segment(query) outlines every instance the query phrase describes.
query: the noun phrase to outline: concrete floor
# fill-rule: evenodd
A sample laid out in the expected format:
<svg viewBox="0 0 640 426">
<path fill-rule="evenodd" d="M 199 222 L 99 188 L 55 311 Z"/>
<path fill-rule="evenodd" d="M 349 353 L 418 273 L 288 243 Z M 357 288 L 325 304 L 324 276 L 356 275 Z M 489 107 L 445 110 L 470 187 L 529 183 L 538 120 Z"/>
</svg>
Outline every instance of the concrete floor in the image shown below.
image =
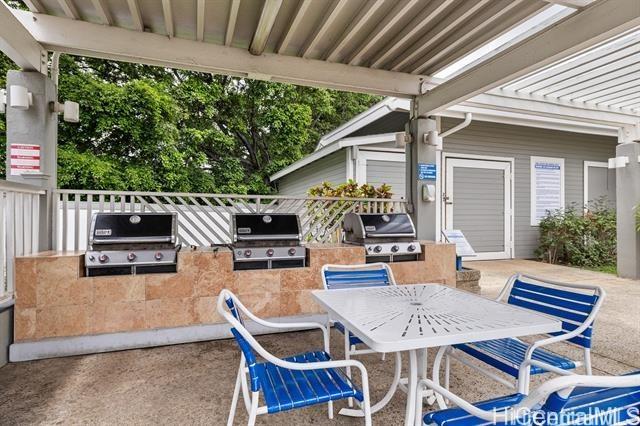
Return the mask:
<svg viewBox="0 0 640 426">
<path fill-rule="evenodd" d="M 210 342 L 14 364 L 10 364 L 0 369 L 0 424 L 215 424 L 225 424 L 240 354 L 232 341 Z M 595 372 L 602 374 L 617 374 L 640 369 L 640 281 L 623 280 L 610 275 L 528 261 L 504 261 L 476 262 L 466 265 L 483 270 L 482 289 L 484 295 L 494 298 L 509 275 L 517 270 L 562 281 L 598 283 L 607 290 L 607 297 L 596 326 L 593 359 Z M 509 389 L 490 381 L 461 365 L 453 364 L 452 390 L 472 401 L 508 393 Z M 336 416 L 335 421 L 329 421 L 323 406 L 258 418 L 258 424 L 282 425 L 319 424 L 363 424 L 360 420 Z M 258 337 L 266 348 L 276 354 L 282 356 L 321 347 L 321 337 L 317 331 Z M 384 362 L 375 355 L 361 357 L 369 371 L 373 400 L 381 398 L 391 380 L 393 364 L 390 359 Z M 390 404 L 374 416 L 374 424 L 401 424 L 404 414 L 405 395 L 399 391 Z M 338 334 L 333 332 L 334 357 L 342 356 Z M 246 414 L 239 409 L 236 424 L 246 423 Z M 559 352 L 576 353 L 573 348 L 557 347 Z M 339 401 L 337 408 L 345 405 Z"/>
</svg>

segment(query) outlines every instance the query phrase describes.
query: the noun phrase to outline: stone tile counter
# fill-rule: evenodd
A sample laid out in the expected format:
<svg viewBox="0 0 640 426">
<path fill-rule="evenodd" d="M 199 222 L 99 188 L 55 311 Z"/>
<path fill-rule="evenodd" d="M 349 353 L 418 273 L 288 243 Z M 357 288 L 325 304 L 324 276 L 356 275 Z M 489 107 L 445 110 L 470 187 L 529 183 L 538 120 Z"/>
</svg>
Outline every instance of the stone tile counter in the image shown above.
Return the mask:
<svg viewBox="0 0 640 426">
<path fill-rule="evenodd" d="M 233 271 L 232 254 L 228 249 L 193 251 L 185 249 L 179 253 L 177 273 L 99 277 L 84 277 L 83 253 L 46 252 L 16 259 L 15 342 L 21 342 L 60 337 L 98 335 L 106 333 L 139 331 L 218 323 L 223 322 L 216 312 L 216 299 L 221 289 L 228 288 L 238 295 L 244 303 L 258 315 L 264 317 L 282 317 L 321 313 L 320 309 L 311 299 L 310 290 L 322 288 L 320 269 L 326 263 L 351 264 L 364 262 L 364 249 L 356 245 L 308 245 L 308 268 L 244 271 Z M 454 245 L 423 242 L 423 260 L 391 264 L 396 279 L 399 284 L 435 282 L 456 286 L 455 249 Z"/>
</svg>

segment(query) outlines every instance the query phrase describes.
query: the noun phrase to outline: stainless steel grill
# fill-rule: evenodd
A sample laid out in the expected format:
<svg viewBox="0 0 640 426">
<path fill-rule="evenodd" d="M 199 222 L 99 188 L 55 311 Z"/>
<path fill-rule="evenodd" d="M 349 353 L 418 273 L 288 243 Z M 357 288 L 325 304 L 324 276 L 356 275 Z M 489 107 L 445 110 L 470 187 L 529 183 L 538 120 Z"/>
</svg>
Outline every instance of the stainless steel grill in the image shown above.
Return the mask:
<svg viewBox="0 0 640 426">
<path fill-rule="evenodd" d="M 405 213 L 371 214 L 362 213 L 348 213 L 343 220 L 344 242 L 350 244 L 361 245 L 365 247 L 367 263 L 380 262 L 394 262 L 418 260 L 421 250 L 421 245 L 416 239 L 416 233 L 415 228 L 409 215 Z"/>
<path fill-rule="evenodd" d="M 238 270 L 261 269 L 268 269 L 302 267 L 306 266 L 306 251 L 302 244 L 302 235 L 298 216 L 294 214 L 250 214 L 233 214 L 233 242 L 231 246 L 234 260 L 234 269 Z"/>
<path fill-rule="evenodd" d="M 179 249 L 177 242 L 177 217 L 175 213 L 96 213 L 92 219 L 89 236 L 88 249 L 85 255 L 86 276 L 143 274 L 169 272 L 177 272 L 177 253 Z"/>
</svg>

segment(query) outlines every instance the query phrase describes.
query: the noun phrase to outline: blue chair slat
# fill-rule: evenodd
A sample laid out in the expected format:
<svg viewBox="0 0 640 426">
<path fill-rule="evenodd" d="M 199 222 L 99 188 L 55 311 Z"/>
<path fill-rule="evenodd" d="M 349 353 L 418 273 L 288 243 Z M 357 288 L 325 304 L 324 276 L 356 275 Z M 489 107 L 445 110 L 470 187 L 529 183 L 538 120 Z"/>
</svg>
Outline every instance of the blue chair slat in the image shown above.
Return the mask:
<svg viewBox="0 0 640 426">
<path fill-rule="evenodd" d="M 354 397 L 359 401 L 363 400 L 362 392 L 354 386 L 339 369 L 307 370 L 290 370 L 267 362 L 257 364 L 255 369 L 269 414 L 345 398 Z M 321 351 L 301 354 L 283 359 L 288 362 L 307 363 L 326 361 L 331 359 L 329 355 Z"/>
<path fill-rule="evenodd" d="M 249 371 L 251 390 L 254 391 L 259 391 L 259 380 L 257 370 L 257 363 L 255 355 L 250 345 L 242 335 L 235 328 L 231 328 L 231 331 L 245 358 L 247 366 Z"/>
<path fill-rule="evenodd" d="M 594 426 L 609 426 L 613 424 L 623 424 L 627 421 L 635 419 L 640 408 L 640 387 L 618 388 L 608 388 L 576 387 L 566 399 L 559 397 L 557 393 L 550 395 L 546 402 L 539 410 L 544 413 L 556 414 L 553 418 L 560 419 L 564 422 L 554 422 L 553 425 L 564 426 L 581 425 L 588 424 Z M 426 414 L 423 419 L 425 425 L 450 426 L 476 426 L 490 424 L 486 421 L 472 416 L 460 408 L 453 408 Z M 479 403 L 475 406 L 488 411 L 495 409 L 500 410 L 519 403 L 524 397 L 520 393 Z M 522 421 L 509 424 L 525 425 L 530 423 Z M 586 416 L 589 416 L 589 422 L 585 423 Z M 503 421 L 497 425 L 507 425 Z M 558 401 L 565 402 L 558 405 Z"/>
<path fill-rule="evenodd" d="M 552 296 L 534 292 L 527 291 L 519 288 L 513 288 L 510 295 L 512 297 L 526 299 L 538 303 L 543 303 L 548 305 L 555 306 L 583 313 L 587 315 L 591 312 L 593 305 L 581 303 L 559 298 Z"/>
<path fill-rule="evenodd" d="M 350 344 L 351 345 L 363 344 L 362 340 L 350 332 L 349 334 Z M 345 333 L 345 329 L 343 324 L 337 321 L 334 323 L 334 327 L 343 334 Z"/>
<path fill-rule="evenodd" d="M 515 289 L 520 289 L 532 292 L 539 293 L 546 295 L 550 295 L 559 298 L 591 305 L 595 304 L 598 298 L 598 296 L 558 289 L 546 286 L 533 284 L 519 280 L 515 280 L 513 287 Z"/>
<path fill-rule="evenodd" d="M 514 305 L 553 316 L 558 318 L 578 322 L 584 322 L 588 315 L 564 310 L 523 299 L 518 298 L 511 295 L 508 300 L 508 303 Z"/>
<path fill-rule="evenodd" d="M 423 418 L 424 425 L 430 425 L 434 424 L 440 426 L 467 426 L 486 425 L 491 424 L 486 421 L 475 417 L 460 408 L 451 408 L 426 414 Z M 504 397 L 501 397 L 489 400 L 476 404 L 477 407 L 489 411 L 494 409 L 499 411 L 519 403 L 525 396 L 521 394 L 515 394 Z M 524 423 L 512 423 L 520 425 Z"/>
<path fill-rule="evenodd" d="M 504 372 L 514 377 L 518 377 L 519 367 L 524 360 L 528 344 L 517 339 L 510 338 L 465 344 L 457 345 L 454 347 Z M 540 361 L 562 369 L 572 369 L 576 368 L 575 362 L 551 352 L 541 349 L 537 349 L 531 357 L 535 360 Z M 546 372 L 542 368 L 535 366 L 531 366 L 531 374 L 540 374 Z"/>
<path fill-rule="evenodd" d="M 324 271 L 325 280 L 328 289 L 339 289 L 365 287 L 377 287 L 390 285 L 390 279 L 386 269 L 372 269 L 370 270 L 330 270 Z"/>
</svg>

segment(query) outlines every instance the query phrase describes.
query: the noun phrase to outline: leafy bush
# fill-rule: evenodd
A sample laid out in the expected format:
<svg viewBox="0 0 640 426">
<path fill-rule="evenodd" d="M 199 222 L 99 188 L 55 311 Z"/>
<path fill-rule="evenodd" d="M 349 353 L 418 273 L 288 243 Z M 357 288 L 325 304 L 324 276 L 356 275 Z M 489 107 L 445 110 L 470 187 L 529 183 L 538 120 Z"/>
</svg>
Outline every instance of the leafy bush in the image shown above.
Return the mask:
<svg viewBox="0 0 640 426">
<path fill-rule="evenodd" d="M 377 188 L 372 185 L 366 184 L 358 185 L 355 181 L 350 179 L 345 183 L 335 186 L 329 182 L 324 182 L 321 184 L 313 187 L 308 190 L 308 195 L 316 197 L 330 197 L 353 198 L 391 198 L 393 194 L 391 191 L 391 186 L 384 184 Z"/>
<path fill-rule="evenodd" d="M 591 209 L 586 212 L 574 205 L 562 211 L 550 212 L 540 223 L 540 245 L 536 252 L 541 259 L 550 263 L 560 263 L 583 267 L 598 267 L 616 264 L 616 215 L 614 210 L 607 206 L 604 199 L 596 201 Z"/>
</svg>

